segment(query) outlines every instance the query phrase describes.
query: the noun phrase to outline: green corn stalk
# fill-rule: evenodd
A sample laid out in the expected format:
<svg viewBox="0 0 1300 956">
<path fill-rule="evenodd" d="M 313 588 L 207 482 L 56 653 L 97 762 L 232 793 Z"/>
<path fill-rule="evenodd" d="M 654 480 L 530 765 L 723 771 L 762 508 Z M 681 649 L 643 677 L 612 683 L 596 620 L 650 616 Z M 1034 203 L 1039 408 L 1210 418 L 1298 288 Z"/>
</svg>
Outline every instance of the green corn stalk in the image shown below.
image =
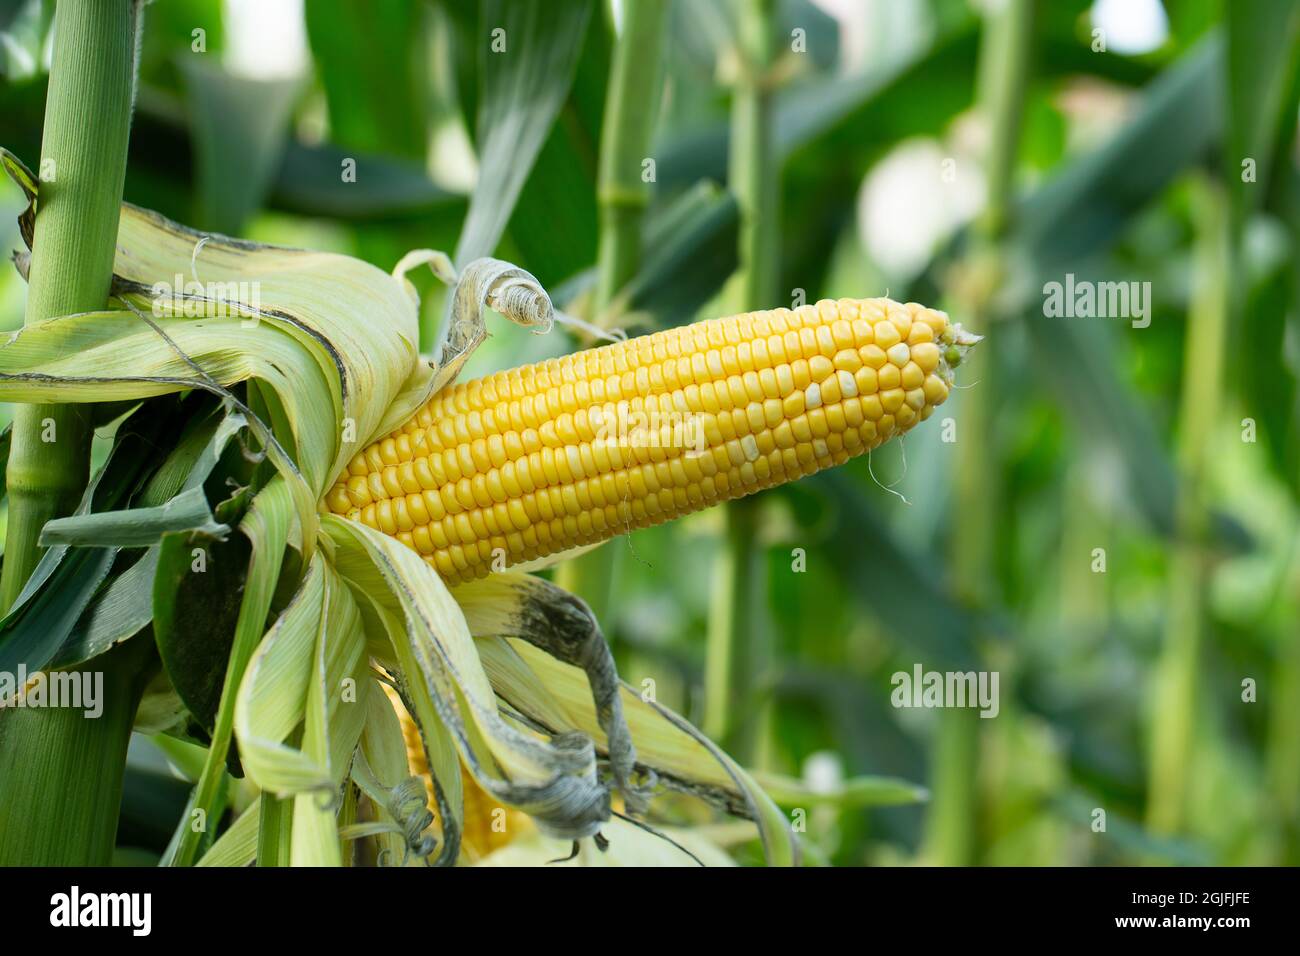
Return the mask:
<svg viewBox="0 0 1300 956">
<path fill-rule="evenodd" d="M 969 265 L 997 277 L 1003 267 L 1003 253 L 998 244 L 1007 229 L 1014 173 L 1019 144 L 1032 29 L 1032 0 L 1013 0 L 987 15 L 979 61 L 979 104 L 990 126 L 990 148 L 984 164 L 988 186 L 988 204 L 977 226 L 976 250 Z M 981 386 L 964 393 L 962 400 L 962 432 L 958 441 L 954 507 L 959 525 L 954 534 L 953 573 L 973 602 L 986 602 L 996 590 L 992 573 L 999 492 L 996 483 L 996 459 L 991 455 L 996 387 L 991 351 L 975 351 L 970 377 Z M 934 865 L 970 865 L 976 861 L 978 847 L 980 718 L 973 710 L 954 710 L 941 713 L 932 755 L 931 788 L 934 795 L 928 815 L 923 856 Z M 996 313 L 984 299 L 958 304 L 971 327 L 992 332 Z M 996 287 L 996 282 L 978 282 L 980 288 Z"/>
<path fill-rule="evenodd" d="M 125 170 L 134 80 L 135 37 L 140 13 L 136 0 L 64 0 L 58 6 L 40 166 L 42 186 L 30 265 L 26 323 L 103 308 L 109 296 Z M 0 714 L 0 865 L 19 862 L 25 865 L 107 864 L 111 858 L 129 734 L 142 686 L 148 642 L 133 642 L 91 665 L 104 673 L 104 713 L 94 721 L 71 709 L 16 709 Z M 15 602 L 40 555 L 38 539 L 45 522 L 72 511 L 87 482 L 91 434 L 89 406 L 24 405 L 17 407 L 6 479 L 10 505 L 0 597 L 6 610 Z"/>
<path fill-rule="evenodd" d="M 739 75 L 732 103 L 728 182 L 739 206 L 739 271 L 728 291 L 731 311 L 739 312 L 775 306 L 778 274 L 780 263 L 779 230 L 780 162 L 775 148 L 771 72 L 776 50 L 774 0 L 739 0 L 737 23 Z M 715 603 L 710 616 L 706 653 L 706 732 L 743 761 L 752 758 L 760 720 L 754 719 L 755 692 L 766 666 L 752 612 L 760 596 L 756 592 L 756 539 L 758 498 L 728 503 L 725 507 L 726 535 L 715 569 Z"/>
<path fill-rule="evenodd" d="M 1169 572 L 1164 643 L 1156 671 L 1151 717 L 1151 751 L 1147 812 L 1147 825 L 1158 834 L 1176 833 L 1185 826 L 1188 795 L 1194 770 L 1193 749 L 1197 719 L 1200 658 L 1208 627 L 1203 602 L 1210 580 L 1210 558 L 1206 545 L 1210 519 L 1207 498 L 1213 424 L 1223 404 L 1224 358 L 1228 326 L 1229 220 L 1226 199 L 1218 188 L 1198 180 L 1194 193 L 1199 287 L 1189 310 L 1177 461 L 1180 477 L 1176 515 L 1176 540 Z"/>
</svg>

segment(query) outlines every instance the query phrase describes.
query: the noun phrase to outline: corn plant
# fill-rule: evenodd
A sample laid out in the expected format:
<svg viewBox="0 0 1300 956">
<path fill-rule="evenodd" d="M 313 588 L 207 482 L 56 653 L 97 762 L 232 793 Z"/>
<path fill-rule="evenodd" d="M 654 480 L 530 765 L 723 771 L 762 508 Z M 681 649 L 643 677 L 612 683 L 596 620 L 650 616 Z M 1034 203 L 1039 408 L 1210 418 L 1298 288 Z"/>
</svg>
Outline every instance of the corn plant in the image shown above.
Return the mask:
<svg viewBox="0 0 1300 956">
<path fill-rule="evenodd" d="M 1300 685 L 1295 639 L 1294 187 L 1299 17 L 1285 3 L 1242 4 L 1199 18 L 1170 3 L 1164 41 L 1130 56 L 1097 4 L 903 2 L 840 10 L 798 0 L 311 1 L 275 27 L 286 42 L 251 65 L 238 15 L 215 0 L 27 0 L 0 13 L 0 160 L 15 269 L 0 285 L 12 336 L 0 346 L 6 500 L 0 636 L 0 863 L 198 865 L 717 864 L 1295 862 L 1300 732 L 1282 697 Z M 1053 311 L 1051 288 L 1129 286 L 1153 288 L 1116 321 Z M 982 711 L 930 701 L 921 686 L 930 673 L 1001 678 Z M 963 211 L 916 251 L 933 196 Z M 75 690 L 85 706 L 46 706 Z"/>
</svg>

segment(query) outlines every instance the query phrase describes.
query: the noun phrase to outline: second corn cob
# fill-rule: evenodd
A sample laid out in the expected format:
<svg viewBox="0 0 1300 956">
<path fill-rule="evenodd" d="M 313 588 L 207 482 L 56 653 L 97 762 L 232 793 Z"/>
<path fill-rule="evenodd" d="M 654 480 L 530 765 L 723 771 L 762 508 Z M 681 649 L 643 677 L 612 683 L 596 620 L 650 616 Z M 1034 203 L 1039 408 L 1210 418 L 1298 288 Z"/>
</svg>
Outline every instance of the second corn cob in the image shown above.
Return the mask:
<svg viewBox="0 0 1300 956">
<path fill-rule="evenodd" d="M 658 523 L 842 463 L 915 426 L 946 399 L 964 350 L 978 340 L 934 310 L 884 299 L 845 299 L 703 321 L 444 388 L 401 428 L 359 453 L 325 499 L 325 506 L 396 537 L 415 549 L 450 583 Z"/>
</svg>

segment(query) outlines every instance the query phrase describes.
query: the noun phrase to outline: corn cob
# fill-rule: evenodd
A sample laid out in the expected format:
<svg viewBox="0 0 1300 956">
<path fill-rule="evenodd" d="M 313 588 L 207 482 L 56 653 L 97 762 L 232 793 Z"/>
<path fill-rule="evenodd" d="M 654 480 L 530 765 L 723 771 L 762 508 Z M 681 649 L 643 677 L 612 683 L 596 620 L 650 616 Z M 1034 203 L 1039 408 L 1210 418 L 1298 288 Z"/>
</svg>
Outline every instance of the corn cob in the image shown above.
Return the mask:
<svg viewBox="0 0 1300 956">
<path fill-rule="evenodd" d="M 461 839 L 462 851 L 470 862 L 476 862 L 493 851 L 519 837 L 532 824 L 527 815 L 518 810 L 500 805 L 498 801 L 482 788 L 462 766 L 463 815 Z M 423 780 L 429 806 L 438 812 L 426 755 L 416 723 L 399 704 L 398 712 L 411 773 Z"/>
<path fill-rule="evenodd" d="M 450 584 L 683 515 L 839 464 L 913 427 L 948 397 L 954 367 L 977 338 L 964 332 L 941 312 L 885 299 L 845 299 L 705 321 L 499 373 L 443 389 L 401 428 L 357 454 L 323 503 L 330 511 L 351 517 L 413 546 Z"/>
</svg>

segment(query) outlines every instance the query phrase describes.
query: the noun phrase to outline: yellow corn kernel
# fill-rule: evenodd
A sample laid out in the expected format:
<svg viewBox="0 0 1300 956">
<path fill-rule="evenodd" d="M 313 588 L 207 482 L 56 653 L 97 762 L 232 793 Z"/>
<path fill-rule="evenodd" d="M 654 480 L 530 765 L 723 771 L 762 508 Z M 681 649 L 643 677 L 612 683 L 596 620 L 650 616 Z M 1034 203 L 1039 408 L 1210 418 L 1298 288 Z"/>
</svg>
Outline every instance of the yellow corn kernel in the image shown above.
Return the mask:
<svg viewBox="0 0 1300 956">
<path fill-rule="evenodd" d="M 742 314 L 649 335 L 444 388 L 404 425 L 357 454 L 321 504 L 407 542 L 452 585 L 489 573 L 503 549 L 507 567 L 664 521 L 817 471 L 868 450 L 924 419 L 948 394 L 957 357 L 975 340 L 935 311 L 882 299 L 819 301 L 816 306 Z"/>
</svg>

